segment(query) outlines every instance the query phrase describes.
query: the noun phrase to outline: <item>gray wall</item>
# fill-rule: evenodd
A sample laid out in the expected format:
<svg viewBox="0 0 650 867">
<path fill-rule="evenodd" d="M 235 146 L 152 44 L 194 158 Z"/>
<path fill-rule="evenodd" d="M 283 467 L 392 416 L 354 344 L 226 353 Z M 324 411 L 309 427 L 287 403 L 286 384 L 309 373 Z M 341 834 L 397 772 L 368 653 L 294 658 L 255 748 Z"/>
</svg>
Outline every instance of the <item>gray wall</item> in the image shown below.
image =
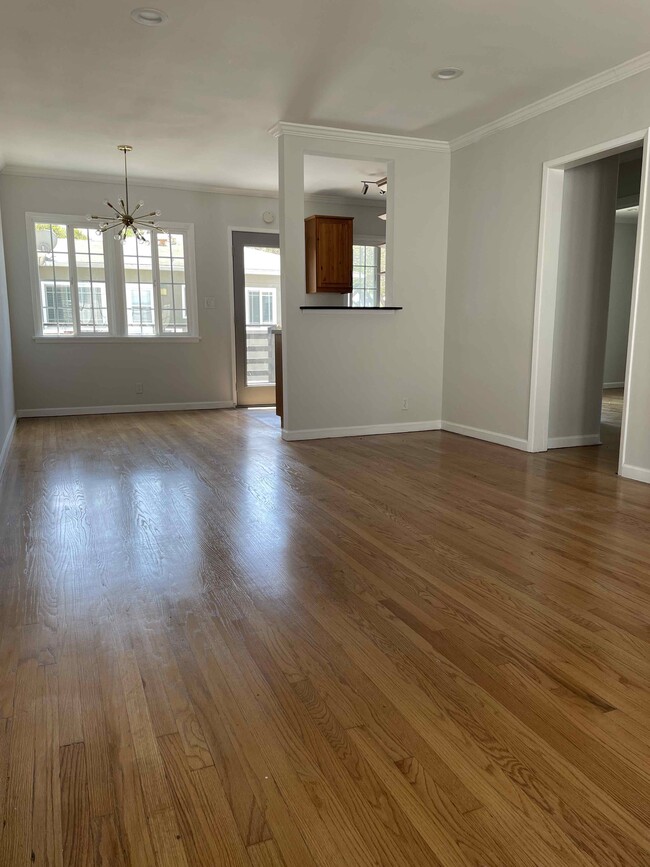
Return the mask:
<svg viewBox="0 0 650 867">
<path fill-rule="evenodd" d="M 280 186 L 283 204 L 281 226 L 283 249 L 283 346 L 285 403 L 284 436 L 296 439 L 319 435 L 347 435 L 369 429 L 437 428 L 441 420 L 449 178 L 450 158 L 446 151 L 403 147 L 396 143 L 368 144 L 343 139 L 319 138 L 295 134 L 280 137 Z M 355 313 L 300 311 L 300 305 L 325 302 L 317 295 L 305 295 L 303 204 L 304 153 L 316 153 L 354 159 L 370 158 L 387 162 L 389 169 L 387 240 L 387 282 L 391 284 L 388 304 L 404 307 L 401 311 Z"/>
<path fill-rule="evenodd" d="M 618 167 L 618 157 L 612 157 L 566 171 L 564 179 L 553 351 L 549 420 L 549 447 L 581 443 L 587 438 L 599 442 L 602 390 L 615 216 Z"/>
<path fill-rule="evenodd" d="M 133 199 L 143 198 L 148 206 L 162 209 L 162 220 L 194 223 L 200 342 L 192 343 L 157 342 L 62 344 L 35 342 L 25 224 L 25 212 L 82 215 L 94 211 L 121 186 L 119 179 L 110 184 L 83 180 L 53 179 L 0 175 L 0 203 L 4 212 L 8 286 L 11 308 L 17 410 L 145 404 L 232 402 L 231 269 L 227 228 L 269 228 L 261 218 L 267 209 L 278 215 L 278 199 L 228 195 L 154 187 L 133 187 Z M 383 208 L 345 206 L 345 212 L 355 216 L 355 232 L 364 235 L 383 233 L 377 215 Z M 338 213 L 342 205 L 318 200 L 305 202 L 306 212 Z M 205 309 L 205 296 L 216 297 L 215 309 Z M 135 382 L 144 384 L 144 394 L 135 395 Z M 278 219 L 272 228 L 278 230 Z"/>
<path fill-rule="evenodd" d="M 484 430 L 510 435 L 523 441 L 527 439 L 543 163 L 650 127 L 650 73 L 642 72 L 484 138 L 452 153 L 452 167 L 445 344 L 444 419 Z M 638 305 L 638 338 L 635 342 L 626 451 L 627 466 L 650 469 L 650 442 L 646 433 L 650 407 L 650 340 L 641 337 L 650 333 L 650 293 L 640 293 Z M 641 242 L 650 256 L 650 221 L 645 221 Z"/>
<path fill-rule="evenodd" d="M 637 230 L 637 222 L 625 222 L 617 220 L 615 226 L 610 295 L 608 317 L 604 377 L 604 384 L 620 384 L 624 383 L 628 343 L 632 288 Z"/>
<path fill-rule="evenodd" d="M 12 360 L 11 335 L 9 317 L 8 300 L 3 241 L 2 218 L 0 212 L 0 473 L 2 469 L 2 459 L 3 449 L 14 420 L 14 394 Z"/>
</svg>

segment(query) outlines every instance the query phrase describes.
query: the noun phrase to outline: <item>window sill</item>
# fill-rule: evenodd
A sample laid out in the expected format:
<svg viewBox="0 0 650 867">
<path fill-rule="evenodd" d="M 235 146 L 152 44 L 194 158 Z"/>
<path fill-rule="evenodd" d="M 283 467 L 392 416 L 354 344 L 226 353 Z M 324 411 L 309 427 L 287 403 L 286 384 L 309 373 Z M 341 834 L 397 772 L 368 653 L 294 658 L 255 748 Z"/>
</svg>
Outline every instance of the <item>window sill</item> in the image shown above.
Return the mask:
<svg viewBox="0 0 650 867">
<path fill-rule="evenodd" d="M 136 343 L 197 343 L 202 339 L 198 336 L 186 335 L 177 335 L 173 336 L 169 335 L 163 336 L 154 335 L 150 336 L 134 336 L 130 337 L 118 336 L 100 336 L 96 335 L 88 336 L 45 336 L 39 335 L 32 337 L 33 341 L 37 343 L 58 344 L 95 344 L 102 343 L 106 344 L 119 343 L 131 344 Z"/>
</svg>

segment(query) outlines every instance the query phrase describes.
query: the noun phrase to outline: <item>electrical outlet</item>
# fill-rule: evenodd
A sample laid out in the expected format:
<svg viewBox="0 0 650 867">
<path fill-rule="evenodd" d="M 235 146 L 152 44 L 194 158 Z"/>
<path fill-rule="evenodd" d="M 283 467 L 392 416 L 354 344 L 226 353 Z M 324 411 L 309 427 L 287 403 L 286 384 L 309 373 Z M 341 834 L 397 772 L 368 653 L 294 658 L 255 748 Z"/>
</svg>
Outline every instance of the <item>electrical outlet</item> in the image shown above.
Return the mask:
<svg viewBox="0 0 650 867">
<path fill-rule="evenodd" d="M 143 394 L 143 383 L 136 383 L 135 386 L 135 392 L 138 396 Z"/>
<path fill-rule="evenodd" d="M 205 309 L 216 309 L 216 297 L 212 296 L 207 296 L 209 297 L 205 297 L 204 302 Z"/>
<path fill-rule="evenodd" d="M 402 402 L 402 411 L 407 411 L 409 407 L 408 404 L 408 398 L 404 398 Z"/>
</svg>

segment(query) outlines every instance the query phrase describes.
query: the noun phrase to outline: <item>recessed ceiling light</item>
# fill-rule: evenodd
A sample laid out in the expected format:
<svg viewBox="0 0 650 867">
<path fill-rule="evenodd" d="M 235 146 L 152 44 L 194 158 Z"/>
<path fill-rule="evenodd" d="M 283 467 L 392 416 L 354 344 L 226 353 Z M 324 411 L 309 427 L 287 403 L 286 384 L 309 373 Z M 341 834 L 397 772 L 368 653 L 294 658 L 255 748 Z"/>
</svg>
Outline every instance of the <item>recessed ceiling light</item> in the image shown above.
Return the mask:
<svg viewBox="0 0 650 867">
<path fill-rule="evenodd" d="M 464 70 L 456 67 L 446 67 L 437 70 L 432 73 L 432 76 L 437 79 L 445 81 L 455 79 L 461 76 Z"/>
<path fill-rule="evenodd" d="M 153 8 L 145 7 L 135 8 L 131 13 L 132 20 L 139 24 L 147 26 L 160 26 L 164 24 L 168 21 L 168 15 L 164 12 Z"/>
</svg>

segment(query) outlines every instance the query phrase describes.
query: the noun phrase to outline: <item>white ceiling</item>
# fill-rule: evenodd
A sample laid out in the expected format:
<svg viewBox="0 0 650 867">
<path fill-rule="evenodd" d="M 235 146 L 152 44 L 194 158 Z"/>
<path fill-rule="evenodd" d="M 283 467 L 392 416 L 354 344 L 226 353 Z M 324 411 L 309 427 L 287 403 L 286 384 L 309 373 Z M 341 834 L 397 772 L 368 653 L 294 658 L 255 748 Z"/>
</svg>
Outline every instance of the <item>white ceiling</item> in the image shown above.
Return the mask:
<svg viewBox="0 0 650 867">
<path fill-rule="evenodd" d="M 384 179 L 387 175 L 387 163 L 379 161 L 348 159 L 306 155 L 304 162 L 304 185 L 306 193 L 351 198 L 362 202 L 385 202 L 385 196 L 380 193 L 377 185 L 371 184 L 366 195 L 363 196 L 362 181 Z"/>
<path fill-rule="evenodd" d="M 278 120 L 423 136 L 447 140 L 649 49 L 650 4 L 643 0 L 460 0 L 148 0 L 169 13 L 169 23 L 160 29 L 136 25 L 128 16 L 139 0 L 114 0 L 100 3 L 87 0 L 16 0 L 3 6 L 0 34 L 0 163 L 65 170 L 119 173 L 121 160 L 114 146 L 123 141 L 135 145 L 131 171 L 138 176 L 248 188 L 277 189 L 276 143 L 266 131 Z M 463 66 L 465 75 L 448 83 L 431 80 L 432 69 L 448 65 Z"/>
</svg>

